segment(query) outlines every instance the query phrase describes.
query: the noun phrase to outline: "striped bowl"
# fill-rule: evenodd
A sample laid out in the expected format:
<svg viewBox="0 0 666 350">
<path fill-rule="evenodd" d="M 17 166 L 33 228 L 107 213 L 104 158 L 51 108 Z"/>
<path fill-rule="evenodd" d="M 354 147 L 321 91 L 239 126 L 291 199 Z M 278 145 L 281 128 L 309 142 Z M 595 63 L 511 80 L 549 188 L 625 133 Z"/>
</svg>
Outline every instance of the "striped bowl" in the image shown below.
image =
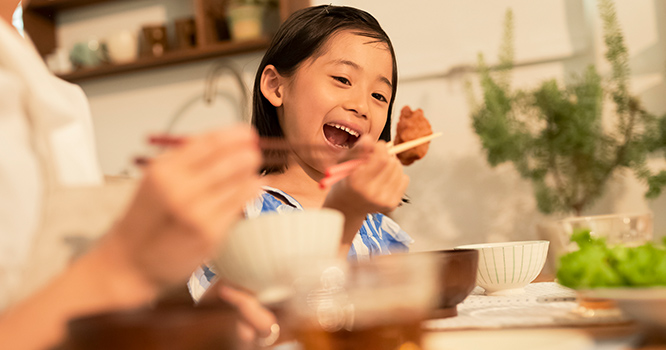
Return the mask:
<svg viewBox="0 0 666 350">
<path fill-rule="evenodd" d="M 520 294 L 524 292 L 523 288 L 535 279 L 541 271 L 545 263 L 548 251 L 549 241 L 541 240 L 537 241 L 528 241 L 493 243 L 475 244 L 456 247 L 456 249 L 475 249 L 479 251 L 479 260 L 477 274 L 477 284 L 485 289 L 486 295 L 505 295 Z"/>
<path fill-rule="evenodd" d="M 254 293 L 259 301 L 265 304 L 269 304 L 281 301 L 289 295 L 293 281 L 302 267 L 314 264 L 321 260 L 333 259 L 337 257 L 343 230 L 344 217 L 339 211 L 328 209 L 309 210 L 278 213 L 269 213 L 239 221 L 231 230 L 225 243 L 221 245 L 217 256 L 214 260 L 214 266 L 219 277 L 226 283 Z"/>
</svg>

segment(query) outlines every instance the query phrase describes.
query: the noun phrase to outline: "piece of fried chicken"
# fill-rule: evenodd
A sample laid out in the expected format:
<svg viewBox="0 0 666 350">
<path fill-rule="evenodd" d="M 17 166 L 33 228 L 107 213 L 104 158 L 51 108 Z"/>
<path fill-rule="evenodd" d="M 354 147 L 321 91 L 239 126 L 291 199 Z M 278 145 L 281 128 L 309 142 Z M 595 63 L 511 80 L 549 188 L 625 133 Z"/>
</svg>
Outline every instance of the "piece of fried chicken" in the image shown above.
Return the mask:
<svg viewBox="0 0 666 350">
<path fill-rule="evenodd" d="M 433 133 L 431 126 L 421 109 L 411 110 L 409 106 L 405 106 L 401 111 L 400 117 L 397 126 L 396 136 L 394 141 L 394 145 L 413 140 Z M 397 156 L 403 165 L 409 165 L 425 156 L 429 148 L 430 141 L 426 143 L 410 149 L 399 154 Z"/>
</svg>

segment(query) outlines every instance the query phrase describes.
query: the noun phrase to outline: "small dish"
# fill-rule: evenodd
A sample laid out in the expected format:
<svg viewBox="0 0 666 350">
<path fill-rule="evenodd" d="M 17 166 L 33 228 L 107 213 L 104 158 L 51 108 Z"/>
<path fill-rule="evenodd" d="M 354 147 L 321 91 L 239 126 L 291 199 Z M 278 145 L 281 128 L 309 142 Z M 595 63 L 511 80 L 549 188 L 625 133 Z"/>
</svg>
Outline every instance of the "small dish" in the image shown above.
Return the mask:
<svg viewBox="0 0 666 350">
<path fill-rule="evenodd" d="M 533 281 L 540 273 L 545 263 L 550 242 L 543 240 L 524 241 L 463 245 L 454 249 L 475 249 L 479 251 L 479 258 L 476 283 L 485 289 L 486 295 L 511 295 L 524 293 L 524 287 Z"/>
<path fill-rule="evenodd" d="M 594 298 L 614 301 L 617 306 L 625 315 L 639 323 L 649 337 L 654 337 L 662 340 L 666 340 L 666 287 L 648 287 L 644 288 L 602 288 L 577 291 L 580 295 L 586 298 Z"/>
</svg>

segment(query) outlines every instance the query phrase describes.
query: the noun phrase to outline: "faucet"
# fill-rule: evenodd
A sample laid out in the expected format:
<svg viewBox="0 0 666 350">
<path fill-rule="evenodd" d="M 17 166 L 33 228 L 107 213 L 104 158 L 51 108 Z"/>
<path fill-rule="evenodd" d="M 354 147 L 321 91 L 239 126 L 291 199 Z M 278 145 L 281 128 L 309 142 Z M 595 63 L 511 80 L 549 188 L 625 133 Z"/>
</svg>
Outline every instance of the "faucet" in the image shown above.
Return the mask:
<svg viewBox="0 0 666 350">
<path fill-rule="evenodd" d="M 247 106 L 249 101 L 248 92 L 241 76 L 240 71 L 227 61 L 219 61 L 212 67 L 207 76 L 205 84 L 204 97 L 204 102 L 209 105 L 212 105 L 217 95 L 217 88 L 219 77 L 226 71 L 234 77 L 238 87 L 242 94 L 241 109 L 240 118 L 241 116 L 241 121 L 249 121 L 247 110 Z"/>
<path fill-rule="evenodd" d="M 195 103 L 203 101 L 205 105 L 212 106 L 219 95 L 229 96 L 217 90 L 219 78 L 225 73 L 230 74 L 234 79 L 238 88 L 242 95 L 241 100 L 240 107 L 237 114 L 241 121 L 249 123 L 250 120 L 248 111 L 249 95 L 239 70 L 227 60 L 223 60 L 215 63 L 208 72 L 206 76 L 203 95 L 197 94 L 183 104 L 170 119 L 164 132 L 165 135 L 170 134 L 176 124 L 189 108 L 191 108 Z"/>
</svg>

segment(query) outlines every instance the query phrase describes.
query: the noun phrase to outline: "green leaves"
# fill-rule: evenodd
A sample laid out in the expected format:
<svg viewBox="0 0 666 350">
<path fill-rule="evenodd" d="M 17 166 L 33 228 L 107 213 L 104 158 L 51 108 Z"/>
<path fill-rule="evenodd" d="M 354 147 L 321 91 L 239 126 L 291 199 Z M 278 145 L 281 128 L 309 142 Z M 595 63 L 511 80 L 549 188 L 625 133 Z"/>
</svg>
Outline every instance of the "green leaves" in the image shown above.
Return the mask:
<svg viewBox="0 0 666 350">
<path fill-rule="evenodd" d="M 570 239 L 578 244 L 580 250 L 566 254 L 561 257 L 557 273 L 558 282 L 563 285 L 575 289 L 584 289 L 606 287 L 635 287 L 666 286 L 666 249 L 649 243 L 636 247 L 628 247 L 622 246 L 608 247 L 603 239 L 591 237 L 588 229 L 575 232 Z"/>
<path fill-rule="evenodd" d="M 606 57 L 611 65 L 612 71 L 609 79 L 603 79 L 594 66 L 589 66 L 581 75 L 573 77 L 564 85 L 553 79 L 542 82 L 537 88 L 528 90 L 510 89 L 510 75 L 513 64 L 513 14 L 507 11 L 502 45 L 497 66 L 489 67 L 479 55 L 479 75 L 483 96 L 482 104 L 473 107 L 472 124 L 487 154 L 487 160 L 493 167 L 510 161 L 522 177 L 532 181 L 539 211 L 548 214 L 558 212 L 579 214 L 603 194 L 608 180 L 618 171 L 630 168 L 648 187 L 646 197 L 655 199 L 666 185 L 666 171 L 653 172 L 647 164 L 650 154 L 666 154 L 666 116 L 657 117 L 643 110 L 638 99 L 628 93 L 629 68 L 627 51 L 612 0 L 600 0 L 599 8 L 604 27 L 604 36 L 607 49 Z M 613 113 L 606 113 L 611 120 L 604 122 L 604 98 L 615 106 Z M 604 130 L 602 125 L 611 126 Z"/>
</svg>

